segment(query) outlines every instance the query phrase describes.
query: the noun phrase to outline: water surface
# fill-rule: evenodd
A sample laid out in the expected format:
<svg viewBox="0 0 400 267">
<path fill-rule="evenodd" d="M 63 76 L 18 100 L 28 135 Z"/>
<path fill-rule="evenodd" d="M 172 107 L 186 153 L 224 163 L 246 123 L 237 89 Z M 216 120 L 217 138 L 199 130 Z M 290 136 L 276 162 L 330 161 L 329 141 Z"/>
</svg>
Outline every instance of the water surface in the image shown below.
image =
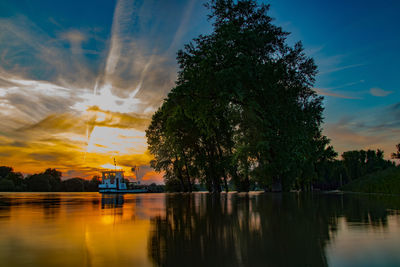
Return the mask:
<svg viewBox="0 0 400 267">
<path fill-rule="evenodd" d="M 240 194 L 233 193 L 215 196 L 204 193 L 182 194 L 103 195 L 96 193 L 0 193 L 0 266 L 220 266 L 400 266 L 400 197 L 353 194 L 267 194 L 260 193 Z"/>
</svg>

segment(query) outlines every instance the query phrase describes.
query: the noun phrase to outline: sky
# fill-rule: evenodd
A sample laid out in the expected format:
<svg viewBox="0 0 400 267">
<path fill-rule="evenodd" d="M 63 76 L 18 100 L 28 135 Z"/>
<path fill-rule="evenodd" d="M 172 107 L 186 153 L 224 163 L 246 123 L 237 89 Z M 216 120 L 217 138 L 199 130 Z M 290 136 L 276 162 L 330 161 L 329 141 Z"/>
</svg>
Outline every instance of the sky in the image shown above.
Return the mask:
<svg viewBox="0 0 400 267">
<path fill-rule="evenodd" d="M 162 181 L 162 175 L 148 167 L 152 157 L 147 150 L 145 131 L 155 110 L 159 107 L 176 80 L 177 71 L 176 52 L 200 34 L 208 34 L 212 29 L 202 0 L 116 0 L 98 1 L 1 0 L 0 5 L 0 165 L 12 166 L 15 170 L 26 174 L 40 172 L 49 167 L 63 171 L 63 177 L 79 177 L 90 178 L 104 168 L 113 168 L 114 157 L 118 167 L 125 169 L 127 178 L 140 179 L 146 183 Z M 338 153 L 355 149 L 384 149 L 386 159 L 395 151 L 395 144 L 400 143 L 400 83 L 399 79 L 400 41 L 399 1 L 357 1 L 271 0 L 270 16 L 274 18 L 274 23 L 291 33 L 287 40 L 291 44 L 302 40 L 307 55 L 314 58 L 319 70 L 314 87 L 317 92 L 324 96 L 324 131 Z M 131 171 L 132 166 L 140 166 L 137 174 Z"/>
</svg>

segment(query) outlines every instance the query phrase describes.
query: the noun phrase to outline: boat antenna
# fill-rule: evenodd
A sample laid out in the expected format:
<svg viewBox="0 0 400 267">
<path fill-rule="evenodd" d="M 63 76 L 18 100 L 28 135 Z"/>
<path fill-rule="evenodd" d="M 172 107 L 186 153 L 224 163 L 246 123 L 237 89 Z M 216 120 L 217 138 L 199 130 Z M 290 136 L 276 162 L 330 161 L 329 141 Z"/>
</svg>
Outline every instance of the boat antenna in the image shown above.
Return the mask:
<svg viewBox="0 0 400 267">
<path fill-rule="evenodd" d="M 116 161 L 114 156 L 114 160 L 115 172 L 116 170 Z"/>
<path fill-rule="evenodd" d="M 132 171 L 132 173 L 133 171 L 135 175 L 135 179 L 138 180 L 138 176 L 139 166 L 134 165 L 131 169 Z"/>
</svg>

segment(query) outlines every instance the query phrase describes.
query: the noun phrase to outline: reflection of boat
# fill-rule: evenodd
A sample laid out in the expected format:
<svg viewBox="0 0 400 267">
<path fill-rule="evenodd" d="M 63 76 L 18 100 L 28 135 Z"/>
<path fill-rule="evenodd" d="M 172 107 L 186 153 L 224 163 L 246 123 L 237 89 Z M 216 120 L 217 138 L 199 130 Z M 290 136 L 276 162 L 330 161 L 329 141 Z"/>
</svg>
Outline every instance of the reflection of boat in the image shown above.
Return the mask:
<svg viewBox="0 0 400 267">
<path fill-rule="evenodd" d="M 124 202 L 124 195 L 122 194 L 103 194 L 101 200 L 101 205 L 102 209 L 119 208 L 120 208 L 123 206 Z"/>
<path fill-rule="evenodd" d="M 129 184 L 129 188 L 127 185 L 127 181 L 124 178 L 124 174 L 123 176 L 124 171 L 120 170 L 116 170 L 112 171 L 113 170 L 109 171 L 103 171 L 102 174 L 102 182 L 99 186 L 99 192 L 102 193 L 144 193 L 148 192 L 147 188 L 137 185 L 133 184 Z"/>
</svg>

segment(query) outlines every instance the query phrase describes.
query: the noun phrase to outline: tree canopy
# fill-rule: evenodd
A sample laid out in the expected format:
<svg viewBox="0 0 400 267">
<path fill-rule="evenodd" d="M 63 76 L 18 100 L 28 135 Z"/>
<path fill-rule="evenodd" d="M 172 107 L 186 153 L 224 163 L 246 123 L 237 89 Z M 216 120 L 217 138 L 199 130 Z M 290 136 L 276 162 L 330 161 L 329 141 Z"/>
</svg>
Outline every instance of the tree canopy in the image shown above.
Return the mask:
<svg viewBox="0 0 400 267">
<path fill-rule="evenodd" d="M 400 159 L 400 143 L 396 145 L 397 151 L 393 153 L 391 154 L 393 155 L 391 155 L 393 159 Z"/>
<path fill-rule="evenodd" d="M 290 46 L 286 40 L 288 33 L 272 23 L 272 18 L 267 15 L 270 6 L 250 0 L 218 0 L 207 2 L 213 27 L 212 33 L 199 36 L 178 52 L 177 59 L 180 68 L 176 85 L 153 116 L 152 121 L 146 132 L 150 151 L 155 157 L 151 164 L 158 171 L 164 171 L 166 181 L 175 180 L 179 183 L 182 191 L 191 191 L 193 181 L 197 180 L 213 192 L 220 192 L 222 188 L 228 189 L 228 180 L 232 180 L 237 190 L 248 191 L 251 179 L 265 189 L 288 190 L 296 183 L 306 186 L 315 177 L 316 167 L 320 162 L 332 159 L 336 154 L 329 145 L 329 140 L 321 134 L 322 112 L 322 99 L 312 88 L 317 70 L 313 59 L 306 56 L 300 42 Z"/>
</svg>

